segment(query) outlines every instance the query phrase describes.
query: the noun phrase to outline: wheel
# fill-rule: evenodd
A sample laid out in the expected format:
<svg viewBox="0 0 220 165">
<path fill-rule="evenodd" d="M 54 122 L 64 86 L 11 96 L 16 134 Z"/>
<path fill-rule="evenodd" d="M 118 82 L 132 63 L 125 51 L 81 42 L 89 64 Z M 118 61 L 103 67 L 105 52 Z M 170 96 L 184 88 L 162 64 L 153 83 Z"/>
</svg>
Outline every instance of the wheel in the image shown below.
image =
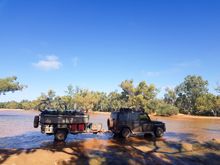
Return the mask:
<svg viewBox="0 0 220 165">
<path fill-rule="evenodd" d="M 34 119 L 34 123 L 33 124 L 34 128 L 38 128 L 39 124 L 39 116 L 35 116 Z"/>
<path fill-rule="evenodd" d="M 162 128 L 158 127 L 157 127 L 154 133 L 156 137 L 162 137 L 164 134 L 164 130 Z"/>
<path fill-rule="evenodd" d="M 113 133 L 113 138 L 120 138 L 121 136 L 121 134 L 119 133 Z"/>
<path fill-rule="evenodd" d="M 111 130 L 113 128 L 113 124 L 112 120 L 108 118 L 107 122 L 108 130 Z"/>
<path fill-rule="evenodd" d="M 130 130 L 128 129 L 130 128 L 123 128 L 121 132 L 121 136 L 124 138 L 128 138 L 131 134 Z"/>
<path fill-rule="evenodd" d="M 67 131 L 63 129 L 59 129 L 55 132 L 54 137 L 55 141 L 65 141 L 67 137 Z"/>
</svg>

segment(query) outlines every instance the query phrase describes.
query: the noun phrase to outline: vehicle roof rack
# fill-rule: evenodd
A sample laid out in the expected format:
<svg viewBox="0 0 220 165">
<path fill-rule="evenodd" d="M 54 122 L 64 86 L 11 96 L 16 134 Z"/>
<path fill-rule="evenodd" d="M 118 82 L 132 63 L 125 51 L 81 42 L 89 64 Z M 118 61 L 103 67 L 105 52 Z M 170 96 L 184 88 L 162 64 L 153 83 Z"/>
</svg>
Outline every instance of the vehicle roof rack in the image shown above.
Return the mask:
<svg viewBox="0 0 220 165">
<path fill-rule="evenodd" d="M 42 113 L 44 115 L 84 115 L 85 113 L 79 110 L 68 110 L 62 111 L 51 109 L 47 109 L 49 110 L 43 110 Z"/>
<path fill-rule="evenodd" d="M 144 109 L 142 108 L 138 109 L 132 108 L 121 108 L 120 107 L 119 112 L 144 112 Z"/>
</svg>

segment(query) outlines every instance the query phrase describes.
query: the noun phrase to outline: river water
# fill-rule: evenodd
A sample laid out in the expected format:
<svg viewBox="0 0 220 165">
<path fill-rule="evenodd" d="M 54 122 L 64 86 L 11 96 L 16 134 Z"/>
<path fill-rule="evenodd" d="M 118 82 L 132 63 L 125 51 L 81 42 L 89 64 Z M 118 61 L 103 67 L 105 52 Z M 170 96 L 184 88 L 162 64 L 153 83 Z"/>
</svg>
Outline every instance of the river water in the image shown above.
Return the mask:
<svg viewBox="0 0 220 165">
<path fill-rule="evenodd" d="M 22 148 L 26 149 L 31 148 L 38 148 L 49 145 L 53 143 L 53 136 L 49 136 L 41 134 L 39 128 L 33 128 L 33 119 L 35 115 L 39 114 L 38 112 L 13 110 L 0 110 L 0 148 Z M 173 117 L 172 118 L 160 117 L 153 117 L 153 121 L 154 120 L 162 121 L 166 123 L 167 131 L 164 136 L 162 140 L 187 141 L 203 141 L 220 138 L 220 119 L 201 119 Z M 67 144 L 74 141 L 78 141 L 90 139 L 103 139 L 105 140 L 112 139 L 112 133 L 95 134 L 88 134 L 68 135 Z M 106 121 L 109 116 L 102 114 L 97 114 L 93 115 L 90 115 L 90 122 L 98 123 L 102 123 L 105 130 L 107 129 Z"/>
</svg>

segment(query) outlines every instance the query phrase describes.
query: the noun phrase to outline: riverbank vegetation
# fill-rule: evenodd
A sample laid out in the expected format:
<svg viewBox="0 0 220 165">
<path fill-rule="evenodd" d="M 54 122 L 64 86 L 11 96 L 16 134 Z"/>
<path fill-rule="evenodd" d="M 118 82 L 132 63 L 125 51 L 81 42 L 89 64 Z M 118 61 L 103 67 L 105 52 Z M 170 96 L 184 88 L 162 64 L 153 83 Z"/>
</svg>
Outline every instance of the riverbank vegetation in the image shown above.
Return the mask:
<svg viewBox="0 0 220 165">
<path fill-rule="evenodd" d="M 167 87 L 164 98 L 160 99 L 157 96 L 159 91 L 154 84 L 148 84 L 144 81 L 139 82 L 136 86 L 132 80 L 126 80 L 120 83 L 121 92 L 115 91 L 108 93 L 101 92 L 84 89 L 70 85 L 67 88 L 64 96 L 57 96 L 54 90 L 50 90 L 46 93 L 42 93 L 39 97 L 32 101 L 26 100 L 19 102 L 13 101 L 0 103 L 0 108 L 15 109 L 27 109 L 25 110 L 33 109 L 38 110 L 48 108 L 58 109 L 61 110 L 65 108 L 61 105 L 65 104 L 67 109 L 81 109 L 87 111 L 97 111 L 108 112 L 116 110 L 120 108 L 125 108 L 142 109 L 149 113 L 152 113 L 163 116 L 171 116 L 179 113 L 195 115 L 214 116 L 220 116 L 220 96 L 208 92 L 208 81 L 204 80 L 201 76 L 191 75 L 185 77 L 184 81 L 172 89 Z M 17 79 L 7 78 L 4 80 L 0 78 L 0 94 L 11 91 L 20 90 L 25 86 L 20 84 L 17 82 L 13 82 Z M 11 86 L 4 83 L 15 83 Z M 216 91 L 220 92 L 220 87 L 217 87 Z M 43 99 L 44 104 L 41 103 Z"/>
</svg>

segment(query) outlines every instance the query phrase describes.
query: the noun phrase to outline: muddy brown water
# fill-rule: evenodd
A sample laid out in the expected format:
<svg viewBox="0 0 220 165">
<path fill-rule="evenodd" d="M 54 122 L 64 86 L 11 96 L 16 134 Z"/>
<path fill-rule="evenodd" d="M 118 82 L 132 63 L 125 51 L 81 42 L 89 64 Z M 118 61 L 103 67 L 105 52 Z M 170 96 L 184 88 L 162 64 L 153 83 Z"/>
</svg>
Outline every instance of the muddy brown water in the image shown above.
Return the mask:
<svg viewBox="0 0 220 165">
<path fill-rule="evenodd" d="M 34 148 L 38 148 L 46 146 L 53 144 L 53 136 L 49 136 L 41 134 L 39 128 L 37 129 L 33 128 L 33 120 L 34 116 L 38 114 L 38 112 L 25 111 L 11 110 L 0 110 L 0 149 L 21 148 L 25 149 Z M 154 117 L 151 119 L 162 121 L 166 123 L 167 131 L 162 139 L 162 140 L 187 141 L 193 142 L 194 141 L 203 141 L 220 138 L 220 120 L 216 119 L 201 119 L 173 117 L 173 118 L 158 117 Z M 103 140 L 107 142 L 112 140 L 112 133 L 103 133 L 95 135 L 93 134 L 88 134 L 68 135 L 67 142 L 68 143 L 89 140 L 98 139 Z M 106 121 L 109 116 L 102 114 L 96 114 L 94 115 L 90 115 L 90 122 L 102 123 L 104 128 L 107 129 Z"/>
</svg>

